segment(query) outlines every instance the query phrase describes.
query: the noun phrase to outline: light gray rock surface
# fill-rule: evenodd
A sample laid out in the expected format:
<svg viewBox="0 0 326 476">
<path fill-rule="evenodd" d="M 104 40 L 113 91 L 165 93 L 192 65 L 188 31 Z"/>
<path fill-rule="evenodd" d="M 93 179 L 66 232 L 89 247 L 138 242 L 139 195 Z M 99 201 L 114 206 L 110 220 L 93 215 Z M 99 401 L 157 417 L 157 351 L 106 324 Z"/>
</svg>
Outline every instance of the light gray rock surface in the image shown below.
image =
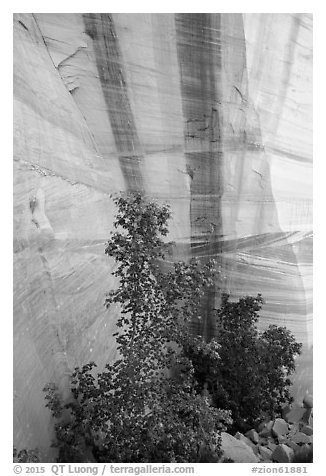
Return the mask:
<svg viewBox="0 0 326 476">
<path fill-rule="evenodd" d="M 301 432 L 307 434 L 305 435 L 311 436 L 313 433 L 313 429 L 312 427 L 308 425 L 305 425 L 301 427 Z"/>
<path fill-rule="evenodd" d="M 272 456 L 272 450 L 267 447 L 263 446 L 259 446 L 259 452 L 264 461 L 269 460 L 267 461 L 271 460 Z"/>
<path fill-rule="evenodd" d="M 246 432 L 245 436 L 250 439 L 253 443 L 257 444 L 259 441 L 259 436 L 257 432 L 253 429 L 252 429 L 247 432 Z"/>
<path fill-rule="evenodd" d="M 240 440 L 225 432 L 222 432 L 222 442 L 223 458 L 228 458 L 232 459 L 236 463 L 252 463 L 259 462 L 259 459 L 254 453 L 250 446 L 249 446 L 244 442 Z"/>
<path fill-rule="evenodd" d="M 294 450 L 288 446 L 284 444 L 280 444 L 275 448 L 272 454 L 272 457 L 273 461 L 280 463 L 289 463 L 293 460 L 294 454 Z"/>
<path fill-rule="evenodd" d="M 305 407 L 299 406 L 298 404 L 294 404 L 290 410 L 284 414 L 284 418 L 287 422 L 292 423 L 298 423 L 303 420 L 302 419 L 306 411 Z"/>
<path fill-rule="evenodd" d="M 238 432 L 233 436 L 237 439 L 243 442 L 249 446 L 253 451 L 256 455 L 258 451 L 257 445 L 250 439 L 241 433 L 239 432 Z"/>
<path fill-rule="evenodd" d="M 302 432 L 298 432 L 292 437 L 292 441 L 298 444 L 307 444 L 311 443 L 311 437 L 306 434 Z"/>
<path fill-rule="evenodd" d="M 289 432 L 289 426 L 287 422 L 284 419 L 280 418 L 276 418 L 272 427 L 272 434 L 276 437 L 278 438 L 283 437 Z"/>
</svg>

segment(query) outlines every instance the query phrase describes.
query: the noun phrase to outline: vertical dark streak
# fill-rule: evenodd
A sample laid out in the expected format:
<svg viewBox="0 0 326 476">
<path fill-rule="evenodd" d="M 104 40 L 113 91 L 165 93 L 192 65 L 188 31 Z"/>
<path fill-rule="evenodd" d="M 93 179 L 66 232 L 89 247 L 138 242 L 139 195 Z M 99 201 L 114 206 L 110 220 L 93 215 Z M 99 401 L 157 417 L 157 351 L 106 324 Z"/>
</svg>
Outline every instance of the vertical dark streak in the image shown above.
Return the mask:
<svg viewBox="0 0 326 476">
<path fill-rule="evenodd" d="M 182 102 L 185 121 L 185 149 L 186 167 L 191 178 L 190 193 L 190 215 L 192 256 L 196 253 L 194 246 L 200 241 L 206 241 L 206 252 L 208 256 L 214 253 L 220 255 L 222 251 L 222 241 L 217 238 L 222 235 L 222 217 L 221 213 L 222 181 L 221 122 L 219 107 L 220 102 L 218 87 L 220 82 L 221 62 L 220 14 L 176 14 L 175 18 L 177 38 L 177 49 L 180 67 Z M 206 293 L 203 304 L 202 327 L 199 331 L 207 340 L 215 334 L 215 323 L 214 312 L 217 288 Z M 217 242 L 219 250 L 215 250 Z"/>
<path fill-rule="evenodd" d="M 138 136 L 134 119 L 129 100 L 128 93 L 123 66 L 123 62 L 118 39 L 113 20 L 110 14 L 105 13 L 99 14 L 92 13 L 83 15 L 86 33 L 93 39 L 93 43 L 96 56 L 97 67 L 99 75 L 111 126 L 122 170 L 126 185 L 129 190 L 143 190 L 143 184 L 140 165 L 142 156 L 140 142 Z"/>
</svg>

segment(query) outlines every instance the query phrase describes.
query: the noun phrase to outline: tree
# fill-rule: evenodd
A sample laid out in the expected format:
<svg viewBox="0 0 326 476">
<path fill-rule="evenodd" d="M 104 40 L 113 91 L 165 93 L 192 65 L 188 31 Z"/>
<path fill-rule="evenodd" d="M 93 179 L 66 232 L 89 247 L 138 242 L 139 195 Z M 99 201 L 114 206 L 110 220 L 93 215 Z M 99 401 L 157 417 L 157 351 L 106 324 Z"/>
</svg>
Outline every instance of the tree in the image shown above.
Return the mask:
<svg viewBox="0 0 326 476">
<path fill-rule="evenodd" d="M 114 198 L 118 211 L 114 225 L 116 230 L 107 244 L 105 253 L 116 260 L 118 266 L 113 273 L 119 280 L 119 289 L 110 292 L 106 299 L 106 306 L 120 305 L 120 314 L 117 324 L 118 331 L 114 334 L 120 356 L 116 362 L 107 364 L 105 370 L 94 376 L 96 364 L 92 362 L 74 370 L 71 383 L 72 400 L 64 405 L 51 385 L 46 388 L 48 401 L 47 405 L 58 420 L 56 427 L 56 444 L 59 449 L 59 461 L 64 462 L 94 461 L 103 462 L 195 462 L 218 461 L 221 455 L 221 444 L 220 433 L 231 421 L 229 412 L 212 407 L 209 397 L 199 391 L 200 387 L 194 376 L 194 366 L 184 350 L 188 348 L 204 349 L 213 362 L 218 359 L 218 347 L 214 341 L 206 346 L 199 337 L 192 336 L 189 330 L 189 323 L 193 317 L 198 315 L 201 298 L 206 290 L 213 285 L 216 272 L 216 263 L 212 261 L 203 266 L 197 261 L 175 263 L 169 272 L 163 273 L 160 269 L 160 261 L 165 259 L 166 245 L 161 237 L 168 234 L 167 222 L 170 217 L 169 207 L 147 200 L 139 192 Z"/>
<path fill-rule="evenodd" d="M 261 341 L 261 372 L 265 374 L 266 382 L 265 411 L 272 415 L 276 413 L 280 413 L 281 408 L 284 404 L 291 403 L 293 399 L 290 394 L 290 387 L 292 383 L 290 377 L 295 372 L 295 357 L 301 353 L 302 344 L 297 343 L 291 332 L 285 327 L 279 327 L 275 325 L 270 325 L 267 330 L 262 333 L 260 337 Z"/>
<path fill-rule="evenodd" d="M 280 413 L 283 405 L 292 401 L 289 389 L 291 384 L 290 375 L 295 371 L 295 357 L 300 354 L 302 345 L 296 342 L 294 337 L 288 329 L 271 325 L 262 334 L 257 331 L 257 324 L 263 300 L 260 294 L 255 297 L 243 297 L 237 302 L 230 302 L 229 295 L 224 294 L 218 316 L 220 330 L 217 339 L 219 346 L 219 359 L 216 363 L 207 355 L 204 360 L 201 353 L 192 347 L 186 352 L 193 364 L 197 381 L 201 383 L 202 388 L 209 383 L 207 387 L 216 406 L 220 408 L 231 410 L 233 421 L 232 432 L 243 431 L 252 428 L 257 420 L 267 413 L 271 418 Z"/>
</svg>

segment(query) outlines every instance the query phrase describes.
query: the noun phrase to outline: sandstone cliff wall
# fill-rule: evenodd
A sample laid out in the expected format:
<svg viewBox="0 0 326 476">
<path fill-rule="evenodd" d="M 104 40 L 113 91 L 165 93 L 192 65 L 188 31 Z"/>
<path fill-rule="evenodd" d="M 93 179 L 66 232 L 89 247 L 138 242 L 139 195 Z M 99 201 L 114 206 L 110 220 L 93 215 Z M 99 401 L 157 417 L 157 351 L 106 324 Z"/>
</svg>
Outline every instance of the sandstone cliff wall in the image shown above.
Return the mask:
<svg viewBox="0 0 326 476">
<path fill-rule="evenodd" d="M 171 259 L 187 259 L 192 256 L 216 257 L 222 265 L 222 278 L 207 299 L 203 321 L 195 329 L 209 336 L 215 332 L 210 309 L 218 304 L 221 289 L 236 296 L 261 292 L 266 299 L 261 326 L 275 323 L 288 326 L 308 350 L 311 346 L 311 147 L 311 19 L 309 15 L 229 14 L 14 14 L 14 405 L 14 442 L 19 447 L 39 447 L 47 459 L 53 424 L 44 405 L 42 387 L 49 381 L 56 382 L 66 397 L 69 374 L 75 366 L 94 359 L 100 366 L 116 357 L 112 336 L 117 309 L 104 310 L 104 296 L 115 284 L 110 274 L 113 264 L 104 255 L 104 246 L 112 226 L 114 209 L 110 194 L 122 190 L 138 189 L 171 205 L 173 216 L 169 238 L 177 243 Z M 311 384 L 309 355 L 306 351 L 294 391 L 300 397 Z"/>
</svg>

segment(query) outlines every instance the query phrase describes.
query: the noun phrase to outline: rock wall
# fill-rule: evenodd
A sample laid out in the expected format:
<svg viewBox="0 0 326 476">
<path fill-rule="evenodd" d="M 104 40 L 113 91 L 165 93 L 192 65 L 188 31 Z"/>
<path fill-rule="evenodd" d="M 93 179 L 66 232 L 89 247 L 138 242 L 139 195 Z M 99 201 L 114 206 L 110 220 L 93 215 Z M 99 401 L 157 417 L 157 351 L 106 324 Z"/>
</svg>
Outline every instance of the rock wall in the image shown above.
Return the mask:
<svg viewBox="0 0 326 476">
<path fill-rule="evenodd" d="M 207 337 L 215 333 L 211 310 L 218 304 L 221 290 L 230 292 L 234 297 L 261 292 L 266 300 L 261 324 L 264 328 L 270 323 L 287 325 L 306 346 L 294 391 L 298 398 L 311 386 L 311 278 L 312 227 L 311 206 L 311 40 L 312 18 L 305 14 L 102 14 L 14 14 L 14 422 L 14 443 L 19 447 L 40 447 L 45 461 L 52 457 L 49 449 L 53 423 L 44 405 L 42 389 L 47 382 L 56 382 L 65 398 L 69 374 L 75 366 L 94 359 L 100 366 L 116 357 L 112 336 L 117 309 L 106 311 L 103 304 L 105 293 L 116 285 L 110 274 L 113 264 L 104 254 L 104 246 L 112 226 L 114 209 L 110 194 L 122 190 L 140 190 L 171 205 L 173 215 L 169 238 L 177 242 L 172 259 L 187 259 L 192 256 L 219 259 L 223 275 L 203 307 L 203 319 L 193 327 Z"/>
</svg>

